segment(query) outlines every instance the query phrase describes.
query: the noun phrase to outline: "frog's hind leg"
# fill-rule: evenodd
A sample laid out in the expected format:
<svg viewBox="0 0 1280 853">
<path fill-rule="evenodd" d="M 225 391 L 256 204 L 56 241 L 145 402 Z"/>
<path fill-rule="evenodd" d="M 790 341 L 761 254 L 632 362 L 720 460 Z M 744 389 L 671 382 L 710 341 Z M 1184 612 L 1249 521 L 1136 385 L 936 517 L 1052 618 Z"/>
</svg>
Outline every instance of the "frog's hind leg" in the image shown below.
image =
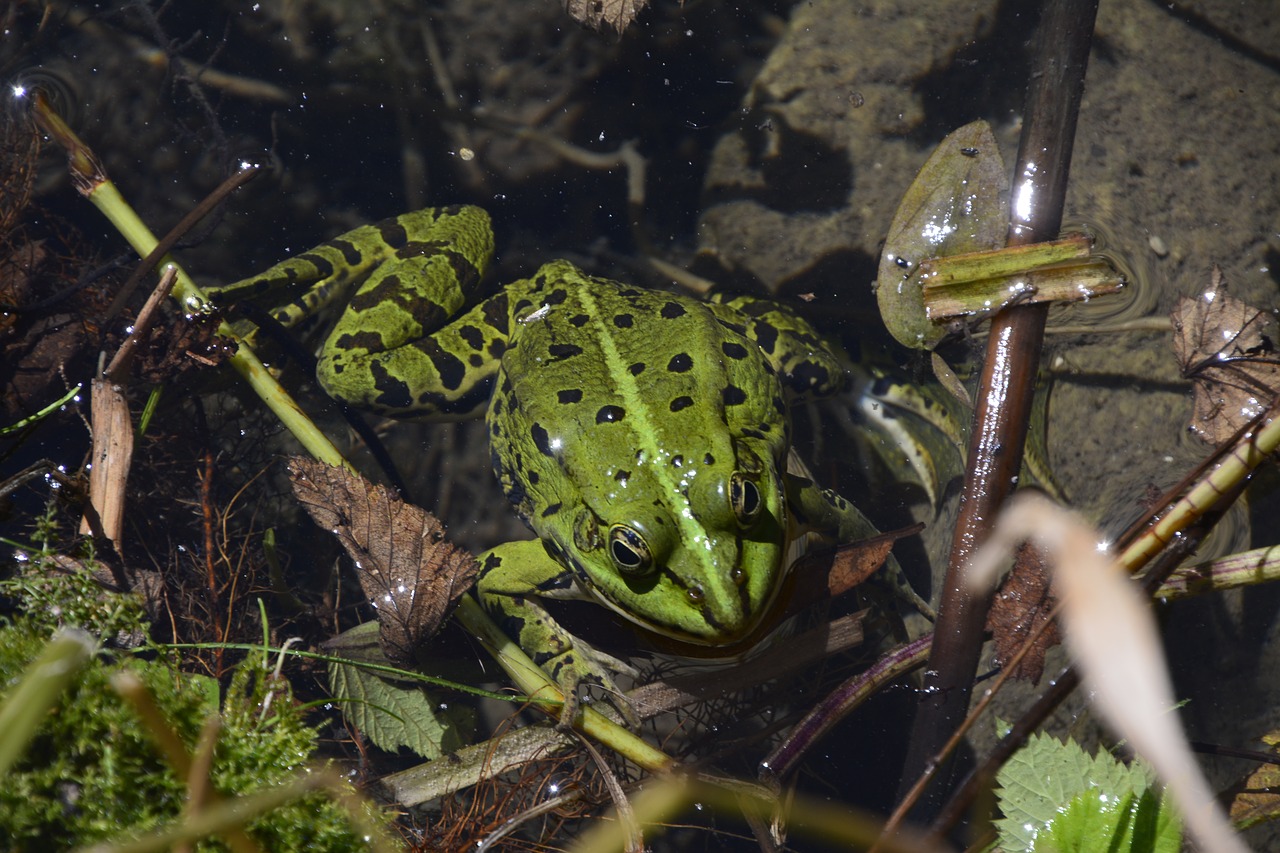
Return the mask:
<svg viewBox="0 0 1280 853">
<path fill-rule="evenodd" d="M 316 373 L 327 394 L 356 407 L 400 418 L 457 419 L 476 415 L 488 401 L 491 378 L 496 372 L 511 329 L 506 295 L 500 294 L 453 318 L 472 298 L 493 251 L 493 239 L 487 215 L 476 207 L 438 211 L 428 226 L 394 234 L 396 249 L 359 285 L 323 347 Z"/>
<path fill-rule="evenodd" d="M 787 306 L 749 296 L 741 296 L 725 299 L 712 296 L 712 306 L 731 309 L 721 321 L 740 323 L 742 333 L 758 345 L 778 374 L 788 392 L 795 398 L 807 399 L 828 396 L 841 390 L 848 383 L 843 362 L 834 348 L 805 320 Z"/>
<path fill-rule="evenodd" d="M 789 472 L 786 476 L 788 503 L 794 513 L 797 526 L 800 530 L 810 530 L 835 539 L 838 543 L 845 544 L 869 538 L 879 534 L 878 529 L 852 504 L 834 491 L 820 488 L 808 477 Z M 913 608 L 932 621 L 936 618 L 936 611 L 916 591 L 893 554 L 889 554 L 881 570 L 876 577 L 886 584 L 894 597 Z"/>
</svg>

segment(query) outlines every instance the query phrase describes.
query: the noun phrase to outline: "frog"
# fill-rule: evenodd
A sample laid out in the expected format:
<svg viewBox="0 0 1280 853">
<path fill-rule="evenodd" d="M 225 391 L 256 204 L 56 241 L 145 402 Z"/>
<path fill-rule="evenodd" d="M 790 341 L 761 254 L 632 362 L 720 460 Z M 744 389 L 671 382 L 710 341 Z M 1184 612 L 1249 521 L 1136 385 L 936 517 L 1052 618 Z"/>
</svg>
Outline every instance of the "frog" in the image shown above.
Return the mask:
<svg viewBox="0 0 1280 853">
<path fill-rule="evenodd" d="M 844 544 L 876 533 L 857 507 L 792 464 L 790 408 L 798 402 L 835 394 L 848 382 L 842 358 L 798 313 L 786 305 L 750 296 L 692 296 L 641 288 L 586 273 L 568 260 L 556 260 L 480 299 L 477 290 L 495 249 L 489 214 L 473 205 L 424 209 L 358 228 L 218 292 L 219 300 L 259 299 L 286 288 L 297 293 L 270 313 L 287 327 L 333 304 L 342 312 L 320 350 L 316 377 L 326 394 L 354 408 L 397 419 L 486 418 L 493 466 L 506 497 L 536 538 L 498 545 L 479 555 L 476 598 L 501 627 L 573 698 L 584 684 L 600 685 L 631 722 L 613 677 L 625 664 L 590 646 L 556 621 L 546 603 L 553 599 L 584 598 L 661 637 L 702 649 L 730 648 L 757 633 L 784 583 L 790 543 L 807 534 Z M 920 601 L 894 562 L 893 585 Z"/>
</svg>

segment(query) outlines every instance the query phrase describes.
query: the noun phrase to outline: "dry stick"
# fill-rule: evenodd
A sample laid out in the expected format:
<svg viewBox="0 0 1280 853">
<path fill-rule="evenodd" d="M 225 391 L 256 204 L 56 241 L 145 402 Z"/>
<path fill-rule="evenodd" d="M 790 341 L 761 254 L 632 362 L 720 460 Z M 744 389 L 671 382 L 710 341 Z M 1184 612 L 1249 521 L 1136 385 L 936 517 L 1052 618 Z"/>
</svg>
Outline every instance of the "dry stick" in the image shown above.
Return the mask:
<svg viewBox="0 0 1280 853">
<path fill-rule="evenodd" d="M 108 321 L 119 314 L 143 277 L 153 269 L 188 232 L 233 192 L 255 177 L 261 169 L 257 166 L 248 166 L 240 169 L 225 180 L 188 213 L 157 243 L 155 248 L 143 259 L 121 288 L 105 315 L 104 322 Z"/>
<path fill-rule="evenodd" d="M 139 314 L 135 326 L 110 363 L 91 383 L 91 407 L 93 448 L 91 458 L 89 506 L 98 516 L 97 527 L 87 511 L 79 531 L 104 537 L 120 555 L 126 499 L 127 480 L 130 473 L 134 442 L 133 425 L 124 391 L 140 339 L 145 337 L 154 323 L 160 307 L 176 281 L 176 271 L 169 267 Z M 123 570 L 117 571 L 113 560 L 112 571 L 114 581 L 124 589 L 130 589 L 129 577 Z"/>
<path fill-rule="evenodd" d="M 1010 492 L 1020 470 L 1046 315 L 1046 306 L 1028 305 L 1003 310 L 993 319 L 978 393 L 964 487 L 935 632 L 933 650 L 900 784 L 909 785 L 935 761 L 935 755 L 966 714 L 982 645 L 989 595 L 972 595 L 963 587 L 961 574 L 970 554 L 987 536 L 998 509 Z M 1025 117 L 1016 167 L 1008 245 L 1017 245 L 1054 238 L 1060 227 L 1073 138 L 1098 0 L 1048 0 L 1043 7 L 1026 100 Z M 936 811 L 944 791 L 935 783 L 922 802 L 928 812 Z"/>
</svg>

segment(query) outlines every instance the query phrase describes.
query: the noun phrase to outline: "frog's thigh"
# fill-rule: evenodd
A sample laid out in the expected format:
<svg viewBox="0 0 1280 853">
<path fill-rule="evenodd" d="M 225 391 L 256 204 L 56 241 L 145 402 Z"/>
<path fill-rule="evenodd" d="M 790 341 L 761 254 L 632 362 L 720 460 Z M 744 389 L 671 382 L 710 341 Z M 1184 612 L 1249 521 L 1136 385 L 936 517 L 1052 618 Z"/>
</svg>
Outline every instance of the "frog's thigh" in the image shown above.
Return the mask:
<svg viewBox="0 0 1280 853">
<path fill-rule="evenodd" d="M 489 322 L 487 302 L 479 304 L 444 327 L 424 331 L 425 312 L 436 312 L 429 322 L 440 324 L 453 302 L 451 298 L 447 306 L 418 304 L 419 318 L 385 316 L 385 328 L 371 315 L 362 315 L 359 321 L 373 324 L 367 332 L 356 332 L 357 321 L 350 309 L 326 342 L 317 365 L 317 378 L 329 396 L 361 409 L 402 418 L 461 419 L 482 414 L 492 393 L 489 380 L 497 371 L 500 363 L 494 353 L 500 353 L 506 336 Z"/>
<path fill-rule="evenodd" d="M 513 637 L 549 675 L 564 687 L 571 689 L 581 680 L 596 675 L 587 657 L 575 652 L 575 638 L 556 622 L 538 600 L 541 595 L 568 588 L 570 579 L 565 568 L 549 555 L 539 539 L 501 544 L 480 557 L 481 571 L 477 586 L 480 602 L 508 636 Z"/>
<path fill-rule="evenodd" d="M 798 397 L 808 399 L 827 396 L 841 389 L 846 384 L 845 369 L 839 357 L 808 322 L 787 306 L 749 296 L 741 296 L 717 301 L 732 312 L 727 319 L 745 321 L 745 334 L 757 344 L 775 369 L 790 392 Z"/>
</svg>

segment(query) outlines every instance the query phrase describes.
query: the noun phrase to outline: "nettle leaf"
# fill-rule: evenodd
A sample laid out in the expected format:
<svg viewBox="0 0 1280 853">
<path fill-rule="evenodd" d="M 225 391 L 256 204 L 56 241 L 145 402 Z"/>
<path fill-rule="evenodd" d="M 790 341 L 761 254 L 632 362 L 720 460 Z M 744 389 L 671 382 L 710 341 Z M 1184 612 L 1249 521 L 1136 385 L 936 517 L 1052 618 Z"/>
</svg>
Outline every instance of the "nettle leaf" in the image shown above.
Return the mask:
<svg viewBox="0 0 1280 853">
<path fill-rule="evenodd" d="M 1180 822 L 1169 798 L 1149 788 L 1141 793 L 1131 793 L 1119 798 L 1102 793 L 1101 789 L 1091 789 L 1076 796 L 1045 831 L 1038 836 L 1034 850 L 1049 853 L 1090 853 L 1101 850 L 1136 853 L 1179 853 L 1182 840 Z"/>
<path fill-rule="evenodd" d="M 1150 772 L 1139 761 L 1127 766 L 1105 751 L 1090 757 L 1072 740 L 1064 743 L 1048 735 L 1036 734 L 1014 755 L 997 776 L 999 806 L 1004 817 L 996 821 L 1000 848 L 1006 851 L 1054 850 L 1063 853 L 1103 850 L 1157 853 L 1176 853 L 1181 843 L 1181 823 L 1169 799 L 1152 787 Z"/>
<path fill-rule="evenodd" d="M 942 141 L 920 171 L 900 203 L 892 222 L 881 257 L 877 279 L 877 298 L 883 322 L 892 335 L 905 346 L 920 349 L 932 349 L 946 333 L 946 327 L 933 323 L 925 313 L 920 264 L 927 259 L 1003 247 L 1008 231 L 1009 178 L 993 134 L 986 121 L 976 121 L 953 132 Z"/>
<path fill-rule="evenodd" d="M 335 698 L 342 702 L 343 715 L 378 747 L 390 753 L 405 747 L 423 758 L 434 759 L 461 746 L 461 739 L 449 721 L 438 716 L 436 705 L 425 690 L 419 684 L 394 682 L 362 666 L 331 661 L 328 666 L 329 688 Z M 377 622 L 367 622 L 342 634 L 345 640 L 354 641 L 363 633 L 368 644 L 375 643 L 378 630 Z"/>
</svg>

